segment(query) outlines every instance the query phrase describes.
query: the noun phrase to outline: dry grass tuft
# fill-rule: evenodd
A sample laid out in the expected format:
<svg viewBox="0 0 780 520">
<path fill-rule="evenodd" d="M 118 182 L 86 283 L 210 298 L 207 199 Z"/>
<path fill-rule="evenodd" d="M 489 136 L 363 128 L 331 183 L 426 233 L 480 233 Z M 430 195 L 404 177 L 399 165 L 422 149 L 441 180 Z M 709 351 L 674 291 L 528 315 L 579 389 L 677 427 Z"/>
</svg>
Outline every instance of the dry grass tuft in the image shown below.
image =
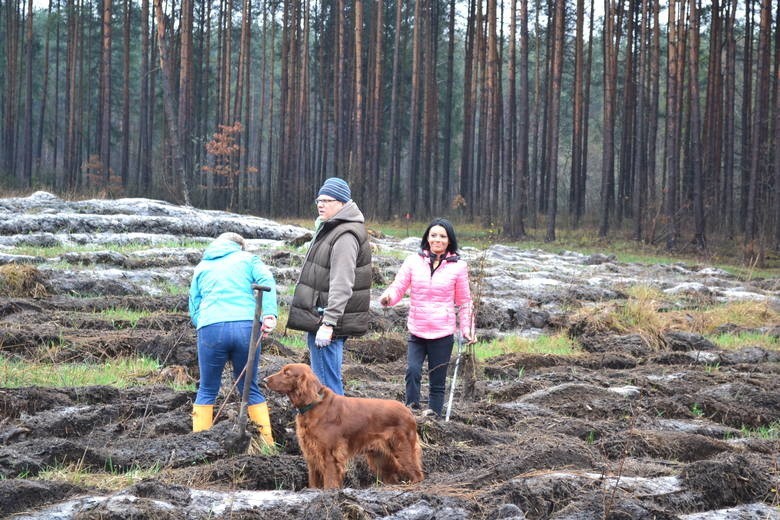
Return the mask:
<svg viewBox="0 0 780 520">
<path fill-rule="evenodd" d="M 630 295 L 627 300 L 617 302 L 613 301 L 580 309 L 571 318 L 570 336 L 613 334 L 639 334 L 655 347 L 660 348 L 664 344 L 662 337 L 665 331 L 673 330 L 700 334 L 704 335 L 715 334 L 726 324 L 736 328 L 755 329 L 780 323 L 780 314 L 771 308 L 767 302 L 752 301 L 732 302 L 693 309 L 667 311 L 668 303 L 664 301 L 662 293 L 644 288 L 633 288 L 626 292 Z"/>
<path fill-rule="evenodd" d="M 659 348 L 663 345 L 662 334 L 668 327 L 665 316 L 660 309 L 666 305 L 658 291 L 644 288 L 633 288 L 628 292 L 629 298 L 623 301 L 614 301 L 580 309 L 572 317 L 572 331 L 577 335 L 626 334 L 638 334 L 647 340 L 650 345 Z"/>
<path fill-rule="evenodd" d="M 729 325 L 750 329 L 763 327 L 774 324 L 780 324 L 780 313 L 771 309 L 767 302 L 751 301 L 744 301 L 740 302 L 733 302 L 696 311 L 691 310 L 670 312 L 667 319 L 669 328 L 704 334 L 711 334 L 716 333 L 718 328 Z"/>
<path fill-rule="evenodd" d="M 24 297 L 39 298 L 47 296 L 47 291 L 44 283 L 45 279 L 37 268 L 30 265 L 12 263 L 0 266 L 0 296 L 9 297 Z"/>
<path fill-rule="evenodd" d="M 279 453 L 279 449 L 276 445 L 270 446 L 261 438 L 260 438 L 259 433 L 255 435 L 252 435 L 247 451 L 247 455 L 273 455 Z"/>
<path fill-rule="evenodd" d="M 198 380 L 189 374 L 187 367 L 179 365 L 170 365 L 162 368 L 155 379 L 158 383 L 183 386 L 189 384 L 194 384 Z"/>
<path fill-rule="evenodd" d="M 75 463 L 49 468 L 40 472 L 37 478 L 41 480 L 50 480 L 69 483 L 77 486 L 90 487 L 107 491 L 118 491 L 143 480 L 157 476 L 161 472 L 158 467 L 145 468 L 135 467 L 125 471 L 114 471 L 110 470 L 97 471 L 93 468 L 84 466 L 82 461 Z"/>
</svg>

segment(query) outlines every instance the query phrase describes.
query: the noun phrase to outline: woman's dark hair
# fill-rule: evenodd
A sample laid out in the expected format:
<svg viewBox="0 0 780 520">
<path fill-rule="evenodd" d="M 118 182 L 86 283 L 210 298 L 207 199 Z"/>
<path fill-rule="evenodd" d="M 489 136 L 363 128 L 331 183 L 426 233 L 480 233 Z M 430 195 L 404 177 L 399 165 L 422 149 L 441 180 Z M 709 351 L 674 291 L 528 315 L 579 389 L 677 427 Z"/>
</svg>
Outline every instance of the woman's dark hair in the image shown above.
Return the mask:
<svg viewBox="0 0 780 520">
<path fill-rule="evenodd" d="M 421 249 L 430 251 L 430 246 L 428 240 L 428 235 L 432 227 L 436 226 L 440 226 L 444 228 L 447 234 L 449 242 L 447 248 L 447 252 L 457 254 L 458 246 L 457 240 L 453 226 L 449 220 L 442 218 L 435 218 L 428 226 L 424 232 L 421 241 Z"/>
</svg>

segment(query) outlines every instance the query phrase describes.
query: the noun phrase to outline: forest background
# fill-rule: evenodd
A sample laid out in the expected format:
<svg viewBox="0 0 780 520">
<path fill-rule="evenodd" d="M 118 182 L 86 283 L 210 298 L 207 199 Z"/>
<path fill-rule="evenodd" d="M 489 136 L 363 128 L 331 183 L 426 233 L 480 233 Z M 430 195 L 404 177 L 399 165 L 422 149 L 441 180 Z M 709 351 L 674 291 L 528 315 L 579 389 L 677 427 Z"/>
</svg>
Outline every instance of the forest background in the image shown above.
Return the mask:
<svg viewBox="0 0 780 520">
<path fill-rule="evenodd" d="M 443 1 L 341 0 L 42 0 L 0 1 L 0 184 L 10 190 L 43 188 L 70 195 L 138 196 L 279 218 L 311 216 L 317 187 L 329 175 L 349 179 L 354 197 L 368 218 L 423 220 L 438 214 L 481 223 L 511 239 L 526 238 L 529 229 L 543 230 L 546 241 L 555 241 L 558 229 L 594 229 L 600 238 L 623 237 L 676 250 L 689 247 L 706 252 L 714 240 L 740 251 L 745 262 L 755 265 L 780 252 L 780 5 L 770 0 L 494 0 Z"/>
</svg>

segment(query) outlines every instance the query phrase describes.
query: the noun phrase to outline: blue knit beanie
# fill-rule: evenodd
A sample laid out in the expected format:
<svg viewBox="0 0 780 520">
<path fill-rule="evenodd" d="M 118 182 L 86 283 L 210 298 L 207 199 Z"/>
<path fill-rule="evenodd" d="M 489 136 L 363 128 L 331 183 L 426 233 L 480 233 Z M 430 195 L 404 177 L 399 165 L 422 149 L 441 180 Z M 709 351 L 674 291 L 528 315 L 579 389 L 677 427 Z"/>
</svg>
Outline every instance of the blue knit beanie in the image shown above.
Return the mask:
<svg viewBox="0 0 780 520">
<path fill-rule="evenodd" d="M 351 199 L 351 191 L 347 182 L 340 178 L 334 177 L 326 179 L 319 191 L 317 195 L 324 195 L 332 197 L 336 200 L 346 203 Z"/>
</svg>

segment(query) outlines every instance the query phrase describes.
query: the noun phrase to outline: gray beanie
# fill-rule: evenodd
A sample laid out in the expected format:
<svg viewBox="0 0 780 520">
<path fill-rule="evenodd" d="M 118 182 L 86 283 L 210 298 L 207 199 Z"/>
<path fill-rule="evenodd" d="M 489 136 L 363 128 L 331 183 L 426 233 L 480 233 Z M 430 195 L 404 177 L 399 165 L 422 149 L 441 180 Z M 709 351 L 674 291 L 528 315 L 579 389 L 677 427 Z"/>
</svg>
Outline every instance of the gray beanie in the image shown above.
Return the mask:
<svg viewBox="0 0 780 520">
<path fill-rule="evenodd" d="M 333 197 L 335 200 L 346 203 L 351 199 L 351 191 L 347 182 L 340 178 L 334 177 L 326 179 L 319 191 L 317 195 L 324 195 Z"/>
</svg>

